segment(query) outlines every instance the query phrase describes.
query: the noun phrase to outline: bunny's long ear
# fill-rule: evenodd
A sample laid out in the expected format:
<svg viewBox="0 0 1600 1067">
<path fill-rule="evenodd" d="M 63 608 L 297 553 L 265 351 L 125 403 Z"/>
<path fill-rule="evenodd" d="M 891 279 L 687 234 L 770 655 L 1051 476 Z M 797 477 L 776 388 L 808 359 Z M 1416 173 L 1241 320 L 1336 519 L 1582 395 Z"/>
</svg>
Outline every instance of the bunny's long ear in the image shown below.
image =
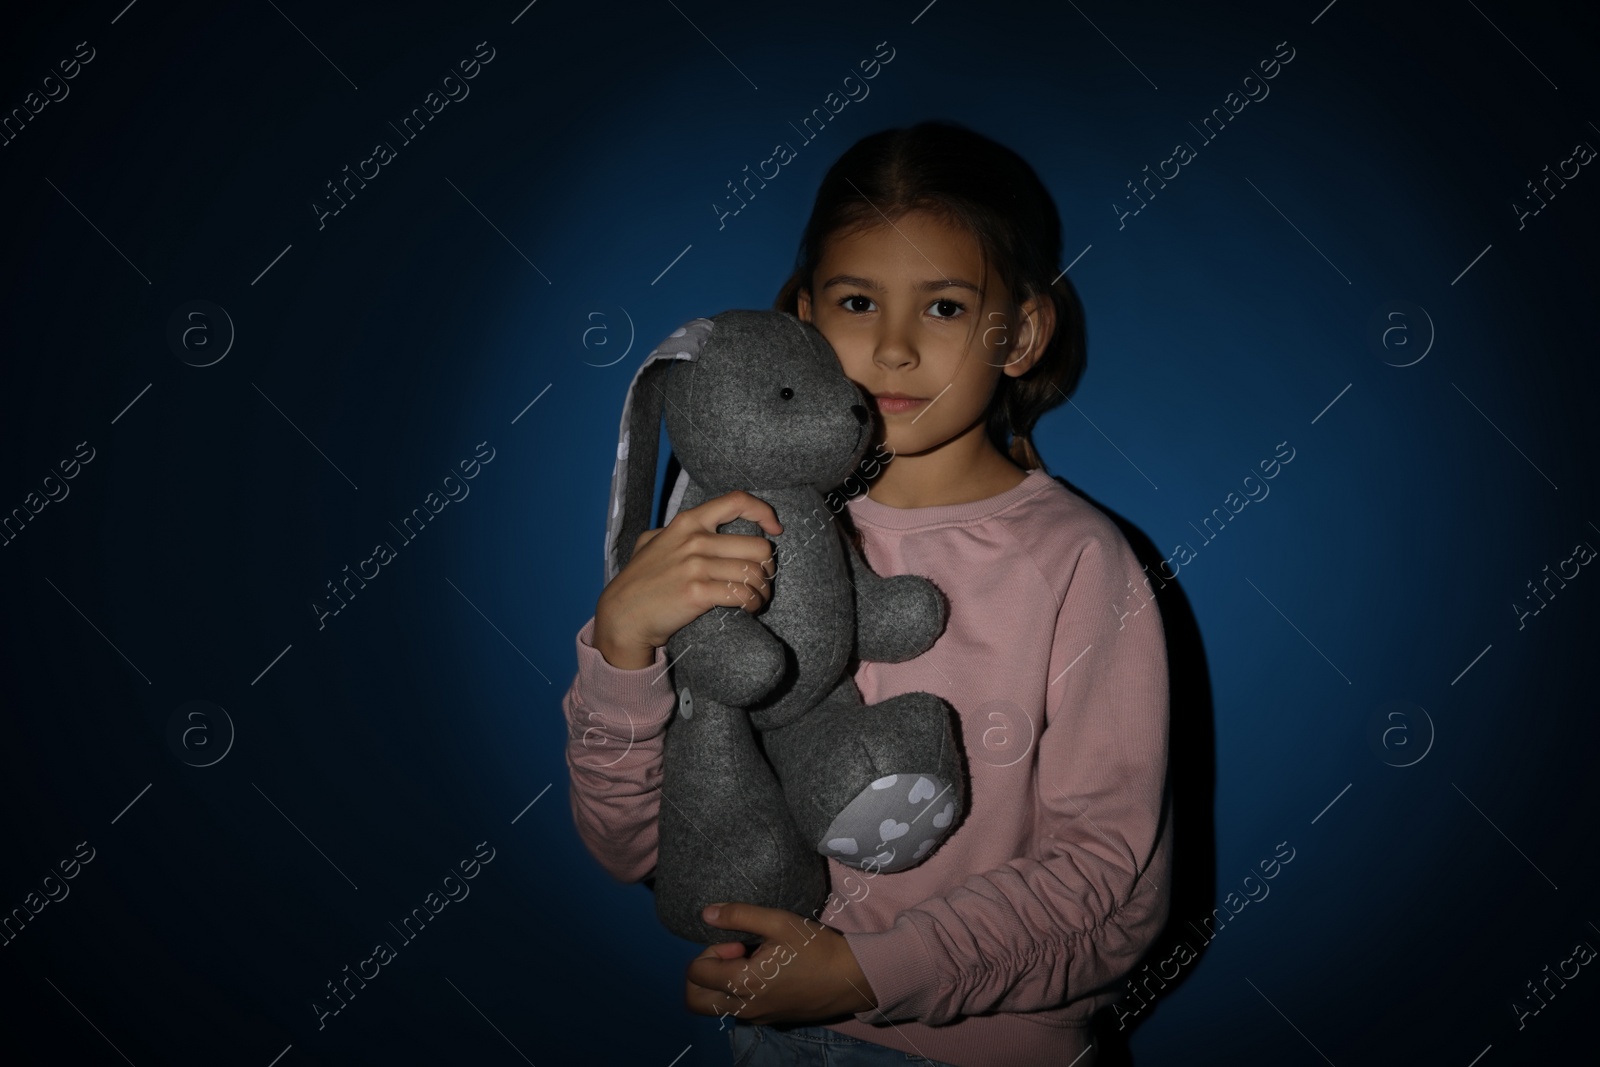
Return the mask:
<svg viewBox="0 0 1600 1067">
<path fill-rule="evenodd" d="M 605 581 L 607 585 L 629 561 L 638 536 L 648 527 L 652 512 L 658 443 L 664 407 L 664 380 L 675 360 L 695 361 L 715 325 L 707 318 L 697 318 L 674 331 L 644 359 L 631 382 L 623 407 L 611 492 L 605 544 Z M 688 478 L 684 471 L 673 496 L 679 500 Z"/>
</svg>

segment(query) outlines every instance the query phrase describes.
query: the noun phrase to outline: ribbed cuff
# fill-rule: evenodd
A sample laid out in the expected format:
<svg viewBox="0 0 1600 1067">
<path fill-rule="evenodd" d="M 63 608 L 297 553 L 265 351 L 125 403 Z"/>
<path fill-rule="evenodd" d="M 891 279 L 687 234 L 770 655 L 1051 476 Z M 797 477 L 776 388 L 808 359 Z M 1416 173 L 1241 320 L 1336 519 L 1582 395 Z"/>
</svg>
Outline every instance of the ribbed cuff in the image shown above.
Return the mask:
<svg viewBox="0 0 1600 1067">
<path fill-rule="evenodd" d="M 880 1025 L 891 1020 L 917 1020 L 929 1010 L 937 989 L 934 963 L 921 934 L 911 922 L 903 918 L 887 931 L 844 933 L 846 942 L 870 985 L 877 1001 L 877 1007 L 856 1013 L 855 1018 L 860 1022 Z"/>
<path fill-rule="evenodd" d="M 583 712 L 571 725 L 580 732 L 596 728 L 620 740 L 640 740 L 655 736 L 664 728 L 676 705 L 676 698 L 666 666 L 665 648 L 657 647 L 652 665 L 630 671 L 610 664 L 592 643 L 595 621 L 592 615 L 576 635 L 578 671 L 576 695 Z"/>
</svg>

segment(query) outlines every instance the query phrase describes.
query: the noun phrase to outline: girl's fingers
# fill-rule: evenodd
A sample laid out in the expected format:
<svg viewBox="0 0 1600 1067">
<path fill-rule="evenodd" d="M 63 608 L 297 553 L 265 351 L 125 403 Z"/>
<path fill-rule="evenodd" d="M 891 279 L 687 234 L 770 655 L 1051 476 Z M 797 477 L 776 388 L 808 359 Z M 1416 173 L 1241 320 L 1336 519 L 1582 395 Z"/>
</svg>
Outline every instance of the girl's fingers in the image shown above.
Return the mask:
<svg viewBox="0 0 1600 1067">
<path fill-rule="evenodd" d="M 707 577 L 716 577 L 726 582 L 747 582 L 751 585 L 772 584 L 775 569 L 767 552 L 745 552 L 740 555 L 725 555 L 721 552 L 707 552 L 701 557 L 707 567 Z M 767 550 L 771 547 L 764 537 L 747 537 L 742 534 L 727 534 L 745 541 L 754 541 L 759 550 L 764 544 Z"/>
<path fill-rule="evenodd" d="M 708 554 L 750 562 L 753 570 L 758 570 L 768 578 L 776 573 L 776 562 L 773 543 L 760 535 L 728 533 L 724 534 L 713 534 L 708 540 Z"/>
<path fill-rule="evenodd" d="M 711 557 L 706 559 L 706 584 L 718 605 L 738 606 L 754 611 L 768 601 L 773 593 L 773 585 L 758 566 L 745 560 L 728 560 L 718 557 Z"/>
<path fill-rule="evenodd" d="M 727 942 L 708 945 L 695 959 L 703 959 L 710 958 L 719 959 L 725 959 L 742 958 L 744 954 L 744 945 L 739 942 Z"/>
<path fill-rule="evenodd" d="M 733 491 L 678 513 L 668 525 L 680 525 L 679 540 L 683 541 L 698 533 L 708 534 L 704 554 L 746 560 L 757 566 L 769 577 L 776 572 L 772 542 L 757 534 L 718 533 L 718 527 L 741 518 L 757 523 L 768 534 L 774 535 L 783 533 L 783 528 L 770 504 L 745 491 Z"/>
<path fill-rule="evenodd" d="M 770 504 L 743 490 L 736 490 L 712 499 L 679 514 L 692 517 L 694 523 L 713 533 L 721 525 L 738 518 L 744 518 L 757 523 L 769 534 L 781 533 L 783 528 Z"/>
</svg>

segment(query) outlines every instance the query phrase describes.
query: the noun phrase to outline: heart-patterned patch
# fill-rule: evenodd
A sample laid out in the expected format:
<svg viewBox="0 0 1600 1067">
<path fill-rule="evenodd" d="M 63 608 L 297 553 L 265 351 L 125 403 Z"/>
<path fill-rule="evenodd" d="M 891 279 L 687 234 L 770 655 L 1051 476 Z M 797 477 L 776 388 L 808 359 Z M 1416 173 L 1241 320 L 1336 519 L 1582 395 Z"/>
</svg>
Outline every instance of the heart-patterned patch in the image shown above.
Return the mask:
<svg viewBox="0 0 1600 1067">
<path fill-rule="evenodd" d="M 816 838 L 815 850 L 828 858 L 862 869 L 878 869 L 886 873 L 908 869 L 923 861 L 952 830 L 960 806 L 960 796 L 949 793 L 956 786 L 935 773 L 913 771 L 882 776 L 859 787 L 860 791 Z"/>
</svg>

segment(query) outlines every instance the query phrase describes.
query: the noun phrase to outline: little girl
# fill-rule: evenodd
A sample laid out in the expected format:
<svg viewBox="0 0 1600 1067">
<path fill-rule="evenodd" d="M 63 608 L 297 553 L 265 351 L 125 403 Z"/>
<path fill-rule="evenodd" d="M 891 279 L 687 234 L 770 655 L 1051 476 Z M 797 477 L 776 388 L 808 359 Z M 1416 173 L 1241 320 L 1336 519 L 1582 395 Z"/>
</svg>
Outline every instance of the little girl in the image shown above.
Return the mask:
<svg viewBox="0 0 1600 1067">
<path fill-rule="evenodd" d="M 948 626 L 927 653 L 900 664 L 859 662 L 853 675 L 868 705 L 907 691 L 935 692 L 957 709 L 970 784 L 965 819 L 918 867 L 880 875 L 826 859 L 834 891 L 822 915 L 804 916 L 735 900 L 706 911 L 708 923 L 765 937 L 749 958 L 733 933 L 689 964 L 685 997 L 689 1010 L 722 1018 L 737 1065 L 930 1063 L 968 1067 L 1085 1066 L 1095 1062 L 1090 1016 L 1109 1003 L 1168 918 L 1171 850 L 1166 648 L 1149 581 L 1119 529 L 1100 511 L 1047 473 L 1029 435 L 1041 414 L 1065 400 L 1084 368 L 1083 315 L 1059 262 L 1060 222 L 1049 194 L 1023 159 L 985 137 L 948 123 L 926 123 L 871 135 L 850 148 L 825 175 L 804 234 L 797 266 L 774 305 L 814 325 L 832 345 L 847 376 L 875 399 L 880 474 L 839 515 L 878 575 L 921 574 L 948 598 Z M 715 532 L 740 515 L 776 535 L 783 528 L 770 505 L 736 491 L 684 511 L 643 536 L 577 636 L 578 673 L 565 699 L 573 817 L 589 851 L 620 881 L 643 881 L 655 868 L 663 734 L 675 706 L 663 647 L 672 633 L 714 605 L 759 611 L 770 595 L 773 544 L 764 537 Z"/>
</svg>

